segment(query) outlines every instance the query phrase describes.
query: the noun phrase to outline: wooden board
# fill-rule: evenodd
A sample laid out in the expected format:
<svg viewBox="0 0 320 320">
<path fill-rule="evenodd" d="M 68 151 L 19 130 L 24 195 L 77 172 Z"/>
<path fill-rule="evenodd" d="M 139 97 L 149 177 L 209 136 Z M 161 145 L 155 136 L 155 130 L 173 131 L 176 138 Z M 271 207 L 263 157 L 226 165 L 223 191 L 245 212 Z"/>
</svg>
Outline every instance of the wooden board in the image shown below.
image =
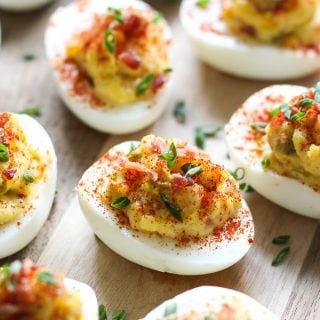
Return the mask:
<svg viewBox="0 0 320 320">
<path fill-rule="evenodd" d="M 51 135 L 59 157 L 59 173 L 58 192 L 50 218 L 37 238 L 24 250 L 7 260 L 28 257 L 53 269 L 64 271 L 69 277 L 88 283 L 95 289 L 100 303 L 106 304 L 111 311 L 122 307 L 127 310 L 129 320 L 137 319 L 164 300 L 187 289 L 202 285 L 217 285 L 239 290 L 250 295 L 268 307 L 283 319 L 298 320 L 320 320 L 320 279 L 319 275 L 320 255 L 320 229 L 315 221 L 295 215 L 273 204 L 255 193 L 245 195 L 254 216 L 256 232 L 255 244 L 245 258 L 236 265 L 225 271 L 205 276 L 187 277 L 164 274 L 146 269 L 125 260 L 111 251 L 96 238 L 81 215 L 73 190 L 84 171 L 102 151 L 123 140 L 137 139 L 148 133 L 193 140 L 195 126 L 211 123 L 222 124 L 227 122 L 231 114 L 247 96 L 267 85 L 267 83 L 240 79 L 222 74 L 200 62 L 189 45 L 178 20 L 179 1 L 162 1 L 152 3 L 159 9 L 164 12 L 173 29 L 174 41 L 174 75 L 176 86 L 174 96 L 166 114 L 155 124 L 144 131 L 128 136 L 108 136 L 94 131 L 81 124 L 63 105 L 55 92 L 46 60 L 44 56 L 43 33 L 48 17 L 55 7 L 71 1 L 56 1 L 45 9 L 25 14 L 11 14 L 0 11 L 0 18 L 3 30 L 3 43 L 0 53 L 0 111 L 17 111 L 34 104 L 41 106 L 43 114 L 39 119 Z M 272 238 L 281 234 L 290 234 L 292 238 L 292 252 L 284 264 L 278 267 L 271 267 L 271 262 L 279 249 L 270 243 Z M 207 151 L 218 161 L 226 161 L 222 134 L 216 139 L 208 140 Z M 172 108 L 175 102 L 181 99 L 187 103 L 188 120 L 185 125 L 177 124 L 172 115 Z M 319 75 L 291 82 L 295 84 L 310 86 L 315 83 Z M 34 61 L 26 62 L 20 56 L 26 52 L 34 52 L 37 57 Z"/>
</svg>

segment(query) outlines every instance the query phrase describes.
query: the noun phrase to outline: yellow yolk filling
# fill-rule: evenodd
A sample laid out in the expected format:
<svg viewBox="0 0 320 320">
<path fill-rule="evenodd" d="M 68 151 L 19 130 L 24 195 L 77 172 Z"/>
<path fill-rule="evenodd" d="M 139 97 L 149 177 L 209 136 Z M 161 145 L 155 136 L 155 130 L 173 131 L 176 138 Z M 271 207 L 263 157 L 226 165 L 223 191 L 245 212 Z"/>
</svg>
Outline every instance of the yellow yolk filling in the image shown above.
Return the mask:
<svg viewBox="0 0 320 320">
<path fill-rule="evenodd" d="M 44 166 L 43 161 L 35 150 L 31 148 L 21 127 L 17 118 L 13 114 L 4 113 L 0 115 L 0 143 L 6 147 L 8 151 L 8 161 L 0 161 L 0 226 L 9 223 L 19 218 L 32 208 L 32 202 L 37 196 L 37 182 L 43 177 Z M 30 183 L 30 178 L 26 177 L 31 175 L 34 181 Z"/>
<path fill-rule="evenodd" d="M 130 201 L 129 205 L 121 209 L 128 219 L 131 227 L 136 230 L 154 233 L 171 238 L 192 237 L 202 237 L 212 234 L 213 230 L 223 226 L 228 219 L 236 217 L 242 205 L 241 195 L 234 180 L 225 169 L 218 165 L 212 164 L 207 154 L 194 148 L 188 147 L 185 141 L 167 140 L 153 136 L 145 136 L 140 143 L 127 157 L 126 161 L 116 168 L 111 176 L 105 194 L 106 200 L 109 204 L 121 197 L 127 197 Z M 171 153 L 172 143 L 175 147 L 177 153 L 174 165 L 169 169 L 167 161 L 161 155 Z M 182 167 L 187 164 L 202 168 L 198 173 L 188 178 Z M 176 210 L 168 209 L 164 200 L 163 195 L 168 204 L 178 209 L 181 220 L 175 216 Z"/>
<path fill-rule="evenodd" d="M 164 26 L 162 21 L 152 22 L 156 14 L 152 11 L 141 12 L 128 7 L 126 10 L 118 11 L 122 22 L 116 21 L 111 13 L 104 17 L 96 17 L 91 29 L 75 36 L 73 40 L 67 47 L 67 58 L 76 63 L 85 74 L 92 87 L 94 92 L 98 98 L 108 105 L 118 106 L 135 102 L 139 100 L 152 97 L 161 86 L 166 76 L 164 71 L 168 66 L 169 61 L 168 52 L 168 44 L 164 38 Z M 150 73 L 154 77 L 153 81 L 143 93 L 139 94 L 136 93 L 136 88 Z"/>
</svg>

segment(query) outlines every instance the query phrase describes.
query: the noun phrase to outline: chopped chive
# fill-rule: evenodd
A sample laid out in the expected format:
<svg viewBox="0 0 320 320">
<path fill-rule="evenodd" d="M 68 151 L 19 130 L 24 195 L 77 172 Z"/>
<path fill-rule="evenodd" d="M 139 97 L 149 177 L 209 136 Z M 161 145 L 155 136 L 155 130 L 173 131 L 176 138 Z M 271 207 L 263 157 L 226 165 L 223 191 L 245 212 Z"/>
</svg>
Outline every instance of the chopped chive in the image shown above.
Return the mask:
<svg viewBox="0 0 320 320">
<path fill-rule="evenodd" d="M 286 113 L 284 114 L 288 113 L 289 110 L 291 114 L 290 108 L 291 110 L 291 105 L 287 104 L 284 104 L 274 109 L 270 112 L 270 117 L 273 117 L 277 115 L 282 112 Z"/>
<path fill-rule="evenodd" d="M 234 177 L 234 179 L 238 181 L 243 179 L 245 176 L 245 169 L 241 167 L 239 167 L 234 171 L 229 173 Z"/>
<path fill-rule="evenodd" d="M 4 278 L 7 278 L 10 274 L 10 265 L 8 264 L 4 264 L 4 265 L 0 267 L 0 274 L 2 274 Z"/>
<path fill-rule="evenodd" d="M 203 8 L 207 8 L 210 2 L 210 0 L 198 0 L 197 3 L 196 3 L 198 7 Z"/>
<path fill-rule="evenodd" d="M 27 61 L 31 61 L 35 59 L 36 56 L 34 56 L 36 55 L 30 52 L 26 52 L 28 53 L 24 53 L 22 56 L 23 60 Z"/>
<path fill-rule="evenodd" d="M 152 19 L 152 23 L 157 24 L 163 19 L 163 14 L 161 12 L 157 11 Z"/>
<path fill-rule="evenodd" d="M 169 67 L 166 68 L 162 71 L 165 73 L 169 73 L 173 72 L 173 68 Z"/>
<path fill-rule="evenodd" d="M 0 143 L 0 162 L 5 162 L 9 161 L 9 153 L 8 149 L 5 145 Z"/>
<path fill-rule="evenodd" d="M 197 127 L 201 129 L 206 137 L 215 137 L 223 128 L 221 126 L 212 125 L 208 125 L 199 127 Z"/>
<path fill-rule="evenodd" d="M 117 199 L 112 202 L 111 205 L 112 207 L 118 209 L 122 209 L 128 206 L 129 204 L 130 206 L 131 200 L 130 202 L 129 198 L 125 197 L 121 197 Z"/>
<path fill-rule="evenodd" d="M 163 202 L 165 206 L 171 214 L 175 219 L 181 222 L 183 222 L 183 218 L 181 213 L 181 209 L 175 205 L 175 204 L 170 201 L 168 196 L 166 194 L 162 193 L 160 193 L 160 198 L 162 202 Z"/>
<path fill-rule="evenodd" d="M 23 177 L 25 181 L 29 183 L 33 183 L 35 179 L 34 174 L 31 170 L 27 170 L 23 173 Z"/>
<path fill-rule="evenodd" d="M 11 263 L 10 266 L 10 274 L 19 274 L 21 270 L 21 262 L 19 261 L 15 261 Z"/>
<path fill-rule="evenodd" d="M 191 163 L 187 163 L 181 166 L 181 170 L 186 174 L 190 169 L 197 167 L 197 165 Z"/>
<path fill-rule="evenodd" d="M 205 143 L 206 137 L 202 129 L 202 128 L 197 127 L 199 128 L 196 128 L 195 133 L 195 142 L 197 146 L 201 149 L 205 149 Z"/>
<path fill-rule="evenodd" d="M 204 320 L 217 320 L 213 317 L 211 316 L 208 316 L 204 317 Z"/>
<path fill-rule="evenodd" d="M 158 156 L 162 159 L 166 160 L 168 168 L 171 169 L 175 166 L 176 162 L 177 154 L 176 148 L 174 143 L 173 142 L 170 144 L 169 151 Z"/>
<path fill-rule="evenodd" d="M 136 96 L 140 96 L 144 94 L 151 86 L 153 82 L 154 78 L 154 74 L 153 73 L 149 73 L 139 82 L 135 90 L 135 92 Z"/>
<path fill-rule="evenodd" d="M 250 128 L 256 131 L 260 132 L 265 133 L 265 130 L 268 124 L 269 123 L 263 122 L 255 122 L 250 124 Z"/>
<path fill-rule="evenodd" d="M 277 266 L 283 262 L 289 254 L 290 252 L 290 247 L 285 247 L 287 248 L 282 249 L 273 260 L 272 262 L 272 266 Z"/>
<path fill-rule="evenodd" d="M 134 151 L 137 149 L 137 145 L 133 142 L 130 143 L 130 148 L 128 154 L 127 152 L 127 156 L 128 156 Z"/>
<path fill-rule="evenodd" d="M 253 192 L 255 192 L 255 189 L 250 185 L 246 183 L 240 183 L 239 185 L 239 189 L 242 191 L 250 193 Z"/>
<path fill-rule="evenodd" d="M 169 316 L 177 313 L 177 304 L 175 303 L 173 303 L 169 305 L 165 308 L 163 316 L 166 317 L 168 317 Z"/>
<path fill-rule="evenodd" d="M 41 115 L 41 112 L 40 107 L 36 106 L 32 106 L 34 107 L 31 107 L 24 109 L 18 112 L 21 114 L 25 114 L 33 117 L 37 117 Z"/>
<path fill-rule="evenodd" d="M 116 51 L 116 39 L 115 34 L 110 28 L 106 29 L 104 39 L 104 44 L 107 50 L 112 54 Z"/>
<path fill-rule="evenodd" d="M 290 239 L 290 235 L 283 235 L 279 236 L 273 239 L 272 242 L 273 244 L 280 245 L 286 244 L 288 243 Z"/>
<path fill-rule="evenodd" d="M 262 167 L 265 168 L 269 167 L 271 162 L 270 159 L 263 159 L 261 162 Z"/>
<path fill-rule="evenodd" d="M 315 101 L 311 99 L 307 98 L 305 98 L 300 101 L 300 106 L 303 107 L 311 107 L 314 103 Z"/>
<path fill-rule="evenodd" d="M 112 13 L 112 18 L 116 21 L 121 24 L 123 24 L 125 20 L 123 16 L 121 11 L 120 10 L 115 8 L 110 7 L 109 6 L 108 11 Z"/>
<path fill-rule="evenodd" d="M 45 271 L 41 271 L 37 276 L 37 280 L 40 282 L 42 282 L 48 285 L 54 285 L 56 284 L 56 280 L 54 276 L 51 272 Z"/>
<path fill-rule="evenodd" d="M 126 312 L 123 310 L 119 310 L 112 314 L 111 320 L 125 320 L 126 318 Z"/>
<path fill-rule="evenodd" d="M 228 160 L 231 159 L 229 152 L 228 154 L 227 152 L 226 157 Z"/>
<path fill-rule="evenodd" d="M 307 112 L 299 112 L 295 114 L 293 115 L 292 115 L 290 119 L 295 121 L 299 121 L 303 119 L 304 117 L 305 119 L 306 113 Z"/>
<path fill-rule="evenodd" d="M 99 320 L 107 320 L 107 314 L 106 307 L 102 304 L 100 304 L 98 310 L 99 316 Z"/>
<path fill-rule="evenodd" d="M 187 171 L 185 175 L 186 178 L 195 176 L 196 175 L 201 174 L 203 171 L 201 167 L 200 166 L 196 166 L 192 168 Z"/>
<path fill-rule="evenodd" d="M 185 123 L 186 119 L 185 102 L 183 101 L 178 101 L 175 106 L 174 109 L 173 113 L 177 121 L 181 123 Z"/>
</svg>

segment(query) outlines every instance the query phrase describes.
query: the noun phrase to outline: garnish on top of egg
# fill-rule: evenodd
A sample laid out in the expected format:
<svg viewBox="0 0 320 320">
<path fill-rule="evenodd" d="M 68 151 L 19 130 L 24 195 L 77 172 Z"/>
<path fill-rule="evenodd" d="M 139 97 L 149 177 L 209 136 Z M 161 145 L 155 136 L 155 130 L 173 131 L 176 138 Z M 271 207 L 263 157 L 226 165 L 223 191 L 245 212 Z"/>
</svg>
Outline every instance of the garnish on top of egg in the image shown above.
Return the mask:
<svg viewBox="0 0 320 320">
<path fill-rule="evenodd" d="M 206 1 L 184 0 L 181 9 L 181 21 L 198 55 L 205 61 L 218 69 L 234 75 L 257 79 L 287 79 L 305 76 L 320 69 L 320 5 L 318 0 L 212 0 Z"/>
<path fill-rule="evenodd" d="M 219 287 L 207 286 L 202 286 L 187 291 L 180 294 L 175 297 L 164 302 L 157 307 L 145 316 L 142 320 L 214 320 L 277 320 L 278 318 L 262 305 L 250 297 L 240 292 L 233 290 Z"/>
<path fill-rule="evenodd" d="M 171 36 L 169 27 L 162 15 L 140 0 L 92 0 L 86 1 L 80 0 L 59 9 L 50 18 L 45 37 L 46 50 L 60 95 L 72 112 L 88 125 L 100 131 L 118 134 L 137 131 L 153 123 L 162 113 L 169 99 L 171 88 L 171 75 L 170 56 Z"/>
<path fill-rule="evenodd" d="M 249 97 L 232 117 L 225 130 L 231 157 L 237 164 L 246 170 L 246 180 L 260 193 L 267 198 L 281 206 L 299 214 L 320 219 L 320 82 L 313 88 L 289 85 L 275 85 L 266 88 Z"/>
<path fill-rule="evenodd" d="M 88 286 L 84 284 L 64 277 L 63 274 L 49 271 L 47 268 L 33 264 L 29 259 L 22 261 L 16 261 L 0 268 L 0 314 L 2 320 L 15 320 L 19 319 L 30 320 L 98 320 L 98 307 L 96 298 L 92 289 Z"/>
<path fill-rule="evenodd" d="M 115 252 L 133 262 L 155 270 L 179 274 L 204 274 L 218 271 L 233 265 L 245 255 L 253 241 L 253 224 L 251 214 L 238 189 L 236 182 L 224 168 L 212 163 L 208 155 L 204 152 L 188 145 L 186 141 L 162 138 L 151 135 L 145 137 L 139 142 L 125 142 L 115 146 L 85 172 L 77 188 L 80 204 L 87 220 L 97 236 Z"/>
<path fill-rule="evenodd" d="M 9 113 L 0 113 L 0 258 L 8 256 L 18 251 L 27 245 L 35 237 L 46 220 L 50 211 L 53 200 L 56 187 L 57 171 L 56 157 L 52 143 L 48 135 L 42 126 L 36 121 L 28 116 Z"/>
</svg>

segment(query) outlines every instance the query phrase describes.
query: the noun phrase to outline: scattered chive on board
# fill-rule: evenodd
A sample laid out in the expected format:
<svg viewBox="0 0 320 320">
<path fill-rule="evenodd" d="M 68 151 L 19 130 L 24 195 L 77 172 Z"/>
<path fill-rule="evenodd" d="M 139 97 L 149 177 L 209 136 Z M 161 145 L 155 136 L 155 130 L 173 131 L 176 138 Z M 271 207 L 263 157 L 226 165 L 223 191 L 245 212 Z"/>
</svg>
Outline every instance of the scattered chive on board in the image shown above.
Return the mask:
<svg viewBox="0 0 320 320">
<path fill-rule="evenodd" d="M 290 252 L 290 247 L 285 247 L 287 248 L 282 249 L 273 260 L 272 262 L 272 266 L 277 266 L 279 265 L 286 259 Z"/>
<path fill-rule="evenodd" d="M 36 106 L 32 106 L 34 107 L 29 107 L 24 109 L 20 111 L 19 110 L 19 114 L 24 114 L 28 115 L 32 117 L 37 117 L 41 115 L 41 111 L 40 107 Z"/>
<path fill-rule="evenodd" d="M 272 240 L 272 243 L 277 245 L 281 245 L 286 244 L 288 243 L 291 237 L 289 236 L 291 235 L 281 235 L 277 237 Z"/>
</svg>

